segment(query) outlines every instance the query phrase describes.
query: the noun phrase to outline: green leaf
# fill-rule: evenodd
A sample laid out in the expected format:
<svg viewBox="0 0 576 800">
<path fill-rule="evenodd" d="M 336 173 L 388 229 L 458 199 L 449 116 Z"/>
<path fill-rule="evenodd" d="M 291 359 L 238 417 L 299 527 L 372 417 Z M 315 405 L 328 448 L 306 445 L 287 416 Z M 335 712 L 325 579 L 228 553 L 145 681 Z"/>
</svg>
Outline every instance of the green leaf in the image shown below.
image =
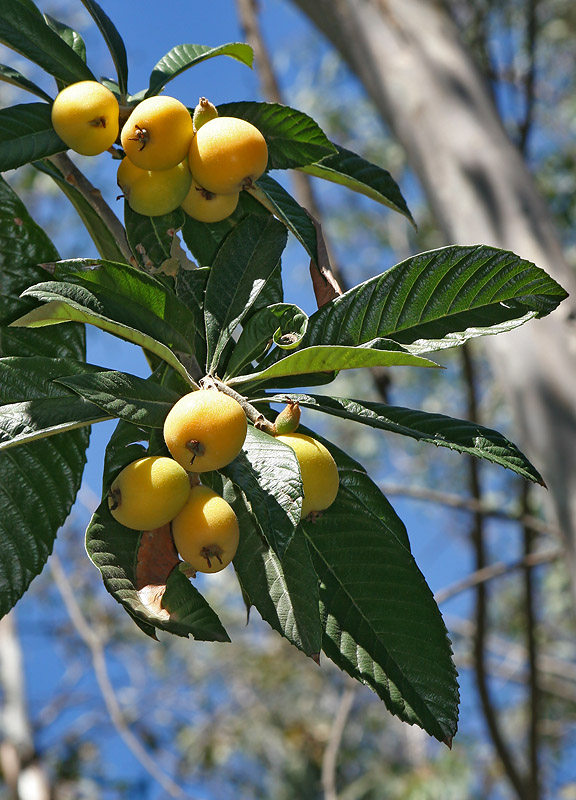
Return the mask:
<svg viewBox="0 0 576 800">
<path fill-rule="evenodd" d="M 267 142 L 269 156 L 268 169 L 284 169 L 300 167 L 317 162 L 326 156 L 334 153 L 336 149 L 313 119 L 301 111 L 275 103 L 235 102 L 218 105 L 219 115 L 237 117 L 247 120 L 260 130 Z"/>
<path fill-rule="evenodd" d="M 99 368 L 69 359 L 39 357 L 12 357 L 0 358 L 0 383 L 2 387 L 0 411 L 0 450 L 92 424 L 110 418 L 101 409 L 52 381 L 65 376 L 86 373 L 94 373 Z"/>
<path fill-rule="evenodd" d="M 356 192 L 363 194 L 376 201 L 404 215 L 414 225 L 414 221 L 398 186 L 388 171 L 367 161 L 353 152 L 335 144 L 337 153 L 328 156 L 317 163 L 308 165 L 300 168 L 303 172 L 344 186 Z"/>
<path fill-rule="evenodd" d="M 290 398 L 304 407 L 317 410 L 338 417 L 352 420 L 379 429 L 388 431 L 478 457 L 512 470 L 525 478 L 543 485 L 543 479 L 533 465 L 516 446 L 499 432 L 474 423 L 440 414 L 387 405 L 383 403 L 319 395 L 291 394 Z M 266 403 L 286 402 L 286 395 L 266 397 Z"/>
<path fill-rule="evenodd" d="M 47 72 L 66 84 L 84 80 L 95 80 L 94 75 L 82 59 L 46 22 L 37 9 L 32 9 L 29 5 L 11 0 L 0 0 L 0 42 L 37 64 Z"/>
<path fill-rule="evenodd" d="M 51 177 L 68 198 L 76 210 L 85 227 L 92 239 L 101 257 L 110 261 L 123 262 L 125 257 L 108 225 L 85 198 L 83 194 L 74 186 L 68 182 L 62 173 L 53 163 L 46 161 L 37 161 L 33 166 L 41 172 Z"/>
<path fill-rule="evenodd" d="M 0 110 L 0 171 L 4 172 L 8 170 L 17 168 L 27 163 L 65 151 L 67 147 L 52 128 L 50 106 L 45 103 L 27 103 Z"/>
<path fill-rule="evenodd" d="M 272 436 L 249 426 L 245 442 L 240 455 L 220 471 L 241 489 L 250 503 L 252 510 L 267 541 L 281 559 L 293 536 L 300 517 L 302 502 L 302 485 L 298 461 L 292 449 Z"/>
<path fill-rule="evenodd" d="M 116 417 L 143 427 L 163 428 L 164 421 L 171 407 L 180 399 L 181 395 L 169 388 L 157 383 L 122 372 L 103 370 L 95 374 L 81 374 L 62 377 L 58 382 L 75 392 L 87 401 L 99 407 L 112 417 Z"/>
<path fill-rule="evenodd" d="M 207 353 L 210 374 L 216 372 L 225 347 L 235 329 L 249 313 L 266 285 L 273 277 L 286 243 L 287 234 L 283 226 L 271 217 L 264 221 L 257 215 L 251 215 L 238 224 L 226 239 L 216 255 L 208 280 L 205 297 L 205 313 Z M 233 274 L 234 280 L 229 279 Z"/>
<path fill-rule="evenodd" d="M 171 49 L 155 66 L 151 74 L 149 84 L 145 97 L 157 95 L 168 82 L 189 68 L 210 58 L 221 55 L 230 57 L 250 67 L 253 62 L 253 51 L 249 45 L 242 43 L 230 43 L 215 47 L 192 44 L 182 44 Z"/>
<path fill-rule="evenodd" d="M 240 532 L 240 542 L 233 564 L 245 597 L 250 605 L 254 606 L 269 625 L 307 655 L 317 658 L 322 644 L 322 626 L 319 611 L 319 585 L 305 538 L 297 529 L 281 560 L 272 548 L 266 543 L 243 494 L 232 483 L 217 473 L 211 473 L 209 483 L 233 508 L 239 520 Z"/>
<path fill-rule="evenodd" d="M 86 63 L 86 46 L 84 41 L 79 33 L 67 25 L 56 19 L 48 14 L 44 14 L 44 18 L 49 27 L 58 34 L 69 47 Z"/>
<path fill-rule="evenodd" d="M 184 366 L 174 354 L 168 345 L 156 339 L 154 335 L 130 326 L 106 315 L 110 308 L 100 303 L 101 295 L 95 295 L 84 287 L 62 282 L 46 282 L 29 288 L 24 292 L 24 296 L 34 297 L 44 303 L 13 322 L 12 325 L 18 327 L 42 327 L 72 321 L 86 323 L 140 346 L 158 356 L 169 364 L 186 380 L 193 383 Z M 166 326 L 158 325 L 159 320 L 143 317 L 140 325 L 154 331 L 160 336 L 166 331 Z M 128 315 L 128 308 L 126 314 L 121 314 L 122 318 Z M 116 315 L 116 309 L 112 307 L 112 312 Z"/>
<path fill-rule="evenodd" d="M 133 252 L 142 266 L 148 271 L 159 270 L 165 262 L 172 257 L 173 240 L 176 232 L 184 225 L 184 211 L 179 208 L 170 214 L 153 217 L 138 214 L 131 209 L 126 201 L 124 207 L 124 219 L 128 241 Z"/>
<path fill-rule="evenodd" d="M 276 181 L 268 175 L 263 175 L 249 191 L 257 199 L 274 215 L 275 215 L 300 242 L 316 264 L 318 263 L 317 240 L 317 234 L 315 226 L 311 218 L 304 208 L 298 204 L 286 190 Z"/>
<path fill-rule="evenodd" d="M 401 366 L 438 367 L 435 363 L 406 351 L 391 340 L 380 339 L 357 347 L 351 347 L 334 345 L 306 347 L 289 354 L 272 365 L 251 374 L 234 377 L 227 381 L 230 386 L 244 386 L 248 384 L 274 383 L 275 379 L 293 375 L 306 376 L 315 373 L 330 373 L 345 369 L 380 366 Z"/>
<path fill-rule="evenodd" d="M 227 379 L 235 375 L 252 362 L 261 358 L 274 343 L 282 349 L 291 350 L 298 347 L 307 329 L 308 317 L 299 307 L 292 304 L 278 303 L 257 310 L 245 323 L 229 360 L 224 379 Z"/>
<path fill-rule="evenodd" d="M 0 617 L 8 612 L 27 589 L 32 579 L 41 571 L 50 552 L 58 529 L 68 516 L 81 481 L 89 432 L 84 428 L 0 452 L 0 559 L 3 565 L 0 576 Z M 22 301 L 18 295 L 43 272 L 36 264 L 59 257 L 54 247 L 40 227 L 36 225 L 19 199 L 0 177 L 0 284 L 2 288 L 2 302 L 0 306 L 0 356 L 49 356 L 59 359 L 78 361 L 84 358 L 84 329 L 71 325 L 65 330 L 47 331 L 42 335 L 32 331 L 8 329 L 4 327 L 11 319 L 30 307 L 30 301 Z M 2 397 L 9 395 L 3 381 Z"/>
<path fill-rule="evenodd" d="M 42 89 L 17 70 L 7 65 L 0 64 L 0 80 L 4 82 L 9 83 L 21 89 L 37 95 L 52 104 L 52 98 Z"/>
<path fill-rule="evenodd" d="M 177 297 L 183 302 L 194 317 L 196 328 L 196 332 L 193 340 L 193 351 L 199 364 L 205 372 L 206 368 L 206 342 L 204 324 L 204 297 L 210 270 L 207 266 L 194 269 L 180 269 L 177 273 L 175 280 L 175 289 Z"/>
<path fill-rule="evenodd" d="M 541 269 L 510 252 L 491 247 L 481 246 L 452 246 L 419 254 L 404 261 L 382 274 L 368 280 L 328 303 L 311 316 L 305 342 L 307 346 L 325 344 L 356 345 L 378 337 L 387 337 L 409 347 L 412 353 L 426 353 L 462 344 L 470 338 L 510 330 L 533 318 L 548 315 L 567 296 L 565 291 Z"/>
<path fill-rule="evenodd" d="M 113 60 L 116 69 L 120 93 L 123 98 L 127 93 L 128 67 L 127 56 L 125 46 L 121 36 L 111 20 L 95 0 L 80 0 L 92 17 L 103 36 Z"/>
<path fill-rule="evenodd" d="M 457 728 L 458 698 L 457 674 L 453 664 L 450 643 L 441 615 L 430 591 L 409 550 L 401 541 L 405 536 L 403 524 L 362 468 L 326 441 L 339 466 L 340 490 L 334 503 L 316 522 L 301 522 L 321 584 L 320 594 L 325 626 L 323 650 L 339 667 L 374 690 L 390 711 L 411 724 L 416 724 L 441 741 L 450 744 Z"/>
<path fill-rule="evenodd" d="M 230 641 L 218 617 L 201 594 L 178 569 L 177 559 L 168 526 L 157 531 L 140 534 L 117 523 L 111 515 L 105 498 L 93 516 L 86 532 L 86 548 L 89 556 L 101 573 L 106 590 L 137 620 L 155 628 L 185 637 L 191 636 L 200 641 Z M 151 585 L 142 580 L 138 581 L 137 566 L 143 538 L 153 540 L 147 543 L 150 549 L 146 559 L 152 563 L 175 562 L 173 567 L 165 577 L 160 570 L 162 584 L 152 584 L 153 595 L 162 597 L 159 602 L 151 602 L 151 593 L 146 589 Z"/>
<path fill-rule="evenodd" d="M 193 219 L 186 214 L 182 234 L 184 241 L 192 254 L 201 266 L 212 265 L 217 252 L 226 238 L 234 228 L 250 214 L 259 214 L 264 218 L 269 218 L 269 212 L 247 192 L 241 191 L 237 210 L 224 220 L 216 223 L 204 223 Z"/>
</svg>

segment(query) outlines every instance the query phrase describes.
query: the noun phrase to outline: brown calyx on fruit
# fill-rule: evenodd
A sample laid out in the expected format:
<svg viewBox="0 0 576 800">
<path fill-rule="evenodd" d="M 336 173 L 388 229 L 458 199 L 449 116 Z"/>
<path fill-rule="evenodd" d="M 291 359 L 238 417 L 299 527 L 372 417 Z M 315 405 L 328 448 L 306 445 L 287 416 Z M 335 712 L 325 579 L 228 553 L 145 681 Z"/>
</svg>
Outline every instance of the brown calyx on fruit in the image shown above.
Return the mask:
<svg viewBox="0 0 576 800">
<path fill-rule="evenodd" d="M 129 137 L 129 141 L 137 141 L 141 143 L 139 151 L 142 151 L 146 145 L 150 140 L 150 135 L 147 130 L 148 129 L 143 128 L 137 124 L 135 124 L 135 134 L 133 137 Z"/>
<path fill-rule="evenodd" d="M 192 454 L 192 456 L 190 464 L 193 465 L 194 461 L 197 456 L 202 456 L 205 452 L 205 447 L 200 441 L 196 440 L 191 440 L 186 443 L 186 447 Z"/>
<path fill-rule="evenodd" d="M 116 510 L 121 504 L 121 492 L 119 488 L 112 489 L 112 487 L 108 493 L 108 499 L 109 509 L 112 511 Z"/>
<path fill-rule="evenodd" d="M 102 116 L 95 118 L 89 122 L 89 125 L 93 127 L 101 127 L 105 129 L 106 127 L 106 118 Z"/>
<path fill-rule="evenodd" d="M 207 562 L 209 568 L 211 569 L 212 567 L 211 559 L 216 559 L 222 565 L 222 556 L 224 552 L 220 546 L 216 544 L 212 544 L 214 545 L 205 546 L 200 550 L 200 554 Z"/>
</svg>

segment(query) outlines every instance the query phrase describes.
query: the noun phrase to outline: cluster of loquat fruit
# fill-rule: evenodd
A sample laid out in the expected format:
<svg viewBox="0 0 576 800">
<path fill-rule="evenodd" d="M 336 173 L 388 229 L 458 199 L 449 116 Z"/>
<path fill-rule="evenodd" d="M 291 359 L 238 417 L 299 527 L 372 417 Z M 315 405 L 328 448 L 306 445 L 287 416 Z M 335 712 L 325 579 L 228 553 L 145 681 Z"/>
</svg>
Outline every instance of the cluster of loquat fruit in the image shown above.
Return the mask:
<svg viewBox="0 0 576 800">
<path fill-rule="evenodd" d="M 110 487 L 108 501 L 111 513 L 120 524 L 135 530 L 154 530 L 170 523 L 176 550 L 194 572 L 215 573 L 226 567 L 234 557 L 239 543 L 239 523 L 232 506 L 209 487 L 202 485 L 199 477 L 202 473 L 223 468 L 239 455 L 246 437 L 248 419 L 238 400 L 215 388 L 194 391 L 182 397 L 170 410 L 164 424 L 164 440 L 172 458 L 164 456 L 149 456 L 134 461 L 121 471 Z M 302 519 L 313 516 L 329 507 L 336 497 L 339 482 L 337 467 L 329 451 L 319 442 L 307 435 L 296 433 L 300 417 L 298 405 L 291 404 L 279 414 L 274 425 L 274 436 L 294 450 L 300 466 L 303 488 Z"/>
<path fill-rule="evenodd" d="M 54 130 L 67 146 L 79 154 L 91 156 L 101 154 L 119 141 L 125 154 L 118 169 L 117 182 L 130 207 L 136 212 L 148 216 L 168 214 L 181 206 L 188 215 L 202 222 L 218 222 L 233 213 L 238 203 L 240 190 L 249 187 L 266 169 L 268 158 L 267 144 L 261 132 L 249 122 L 235 117 L 220 117 L 214 105 L 202 97 L 192 115 L 186 106 L 175 98 L 163 95 L 144 99 L 125 115 L 113 93 L 101 83 L 87 80 L 69 85 L 60 92 L 53 103 L 51 115 Z"/>
</svg>

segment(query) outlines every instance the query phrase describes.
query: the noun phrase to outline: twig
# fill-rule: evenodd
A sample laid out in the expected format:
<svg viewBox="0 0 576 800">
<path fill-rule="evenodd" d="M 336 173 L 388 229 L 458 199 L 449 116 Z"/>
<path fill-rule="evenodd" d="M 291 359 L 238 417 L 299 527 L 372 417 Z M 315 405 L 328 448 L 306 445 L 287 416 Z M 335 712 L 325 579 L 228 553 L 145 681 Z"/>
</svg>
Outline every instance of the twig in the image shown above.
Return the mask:
<svg viewBox="0 0 576 800">
<path fill-rule="evenodd" d="M 482 709 L 493 745 L 500 760 L 507 778 L 520 800 L 524 800 L 524 782 L 502 733 L 497 714 L 490 695 L 486 662 L 486 641 L 488 621 L 486 582 L 479 582 L 476 588 L 476 633 L 473 644 L 474 670 Z M 473 422 L 478 421 L 478 409 L 476 393 L 476 376 L 470 348 L 465 344 L 462 349 L 463 370 L 466 381 L 468 406 L 467 418 Z M 484 516 L 477 510 L 473 515 L 471 535 L 475 554 L 476 571 L 486 568 L 486 550 L 484 532 Z M 468 466 L 470 491 L 473 498 L 480 504 L 481 500 L 481 489 L 479 477 L 478 462 L 472 457 L 468 457 Z"/>
<path fill-rule="evenodd" d="M 100 190 L 96 188 L 74 164 L 65 153 L 59 153 L 49 158 L 63 175 L 66 181 L 76 188 L 102 219 L 112 234 L 123 256 L 129 264 L 137 265 L 128 243 L 123 225 L 103 198 Z"/>
<path fill-rule="evenodd" d="M 538 0 L 528 0 L 527 19 L 527 41 L 528 69 L 525 80 L 525 110 L 524 117 L 519 127 L 519 135 L 518 146 L 523 155 L 527 155 L 529 139 L 534 119 L 534 110 L 536 95 L 536 55 L 538 30 L 537 17 L 537 10 Z"/>
<path fill-rule="evenodd" d="M 200 381 L 202 388 L 206 388 L 211 385 L 220 391 L 235 399 L 242 407 L 248 419 L 252 421 L 255 427 L 268 433 L 274 436 L 274 424 L 269 420 L 240 394 L 230 387 L 218 379 L 212 376 L 208 376 Z"/>
<path fill-rule="evenodd" d="M 533 531 L 553 536 L 562 541 L 562 534 L 558 528 L 532 515 L 510 513 L 498 508 L 491 507 L 473 497 L 466 497 L 459 495 L 421 487 L 411 487 L 400 484 L 382 483 L 380 487 L 385 495 L 405 496 L 420 500 L 427 501 L 473 513 L 479 513 L 486 517 L 490 517 L 530 526 Z"/>
<path fill-rule="evenodd" d="M 528 656 L 528 694 L 529 698 L 528 749 L 528 773 L 526 791 L 527 800 L 540 800 L 539 729 L 540 703 L 539 670 L 539 655 L 536 634 L 537 617 L 536 608 L 536 586 L 532 570 L 527 565 L 524 569 L 525 602 L 526 614 L 526 644 Z M 533 552 L 534 533 L 527 524 L 523 529 L 524 537 L 524 560 L 529 559 Z M 528 486 L 524 483 L 521 488 L 523 509 L 527 512 L 529 508 L 530 495 Z"/>
<path fill-rule="evenodd" d="M 352 708 L 356 692 L 356 686 L 350 681 L 341 695 L 340 702 L 331 728 L 329 737 L 323 754 L 321 776 L 324 800 L 337 800 L 336 778 L 338 755 L 347 721 Z"/>
<path fill-rule="evenodd" d="M 498 562 L 477 570 L 464 578 L 435 593 L 435 599 L 438 604 L 442 604 L 453 597 L 467 590 L 498 577 L 505 575 L 522 568 L 529 570 L 536 566 L 554 561 L 562 557 L 562 552 L 559 548 L 540 552 L 534 552 L 527 554 L 522 558 L 510 563 Z"/>
<path fill-rule="evenodd" d="M 171 797 L 191 799 L 157 764 L 128 726 L 109 676 L 103 642 L 85 617 L 77 601 L 66 573 L 57 555 L 53 553 L 49 561 L 52 574 L 69 616 L 78 634 L 90 651 L 96 679 L 111 721 L 125 744 L 148 773 Z"/>
</svg>

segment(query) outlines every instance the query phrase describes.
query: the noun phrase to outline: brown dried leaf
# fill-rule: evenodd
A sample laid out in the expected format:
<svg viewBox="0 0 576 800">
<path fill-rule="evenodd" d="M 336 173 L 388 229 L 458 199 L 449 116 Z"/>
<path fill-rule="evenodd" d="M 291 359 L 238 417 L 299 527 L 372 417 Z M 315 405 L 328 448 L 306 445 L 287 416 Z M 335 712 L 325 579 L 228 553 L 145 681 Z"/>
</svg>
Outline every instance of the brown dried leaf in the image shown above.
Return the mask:
<svg viewBox="0 0 576 800">
<path fill-rule="evenodd" d="M 174 543 L 169 523 L 160 528 L 142 533 L 137 557 L 136 572 L 136 586 L 140 600 L 151 612 L 164 619 L 169 619 L 170 614 L 162 605 L 163 598 L 168 578 L 173 569 L 179 565 L 179 558 Z"/>
</svg>

